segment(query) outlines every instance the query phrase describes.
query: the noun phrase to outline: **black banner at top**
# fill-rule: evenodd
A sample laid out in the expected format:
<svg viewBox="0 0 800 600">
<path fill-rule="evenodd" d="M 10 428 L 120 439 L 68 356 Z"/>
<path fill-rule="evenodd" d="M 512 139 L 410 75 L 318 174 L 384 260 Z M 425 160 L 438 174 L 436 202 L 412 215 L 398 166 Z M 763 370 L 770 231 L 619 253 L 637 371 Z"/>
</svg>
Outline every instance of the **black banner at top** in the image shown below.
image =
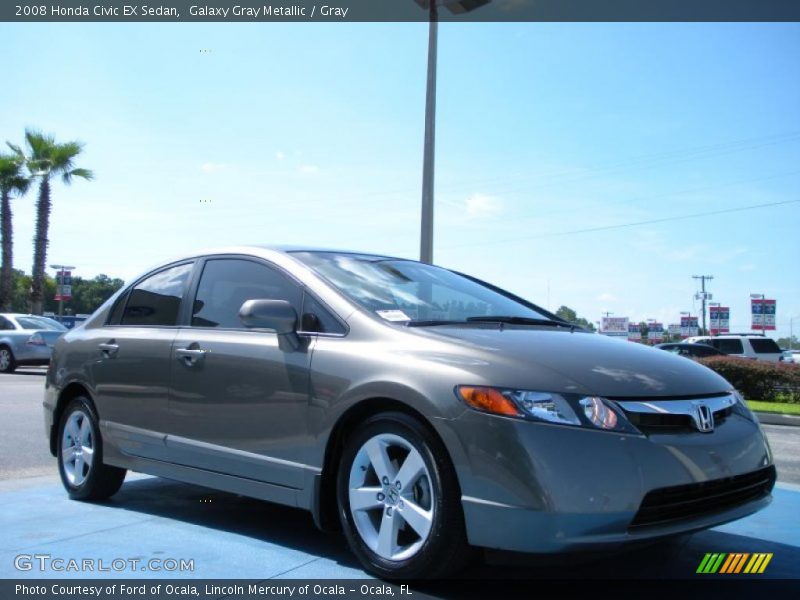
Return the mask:
<svg viewBox="0 0 800 600">
<path fill-rule="evenodd" d="M 15 22 L 422 22 L 430 19 L 429 0 L 331 0 L 327 3 L 316 0 L 288 0 L 281 2 L 266 0 L 209 0 L 205 3 L 194 0 L 39 0 L 4 0 L 0 5 L 0 21 Z M 445 22 L 762 22 L 800 21 L 800 0 L 437 0 L 438 20 Z"/>
</svg>

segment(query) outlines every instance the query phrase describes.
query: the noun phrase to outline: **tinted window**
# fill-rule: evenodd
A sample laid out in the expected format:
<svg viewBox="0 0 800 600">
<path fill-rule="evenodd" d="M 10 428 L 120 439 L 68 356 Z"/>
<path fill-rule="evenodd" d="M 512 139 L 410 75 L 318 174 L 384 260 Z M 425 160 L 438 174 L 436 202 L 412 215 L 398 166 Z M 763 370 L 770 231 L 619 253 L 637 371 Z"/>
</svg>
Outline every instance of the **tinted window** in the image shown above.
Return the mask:
<svg viewBox="0 0 800 600">
<path fill-rule="evenodd" d="M 284 275 L 265 265 L 251 261 L 238 259 L 214 259 L 206 262 L 200 281 L 194 304 L 191 325 L 201 327 L 245 328 L 238 316 L 239 310 L 244 302 L 251 299 L 264 299 L 285 300 L 291 303 L 299 313 L 301 302 L 301 290 Z"/>
<path fill-rule="evenodd" d="M 177 324 L 179 307 L 193 266 L 191 263 L 170 268 L 159 272 L 147 278 L 134 287 L 126 304 L 121 323 L 125 325 L 145 325 L 172 326 Z"/>
<path fill-rule="evenodd" d="M 108 320 L 108 324 L 115 325 L 120 323 L 122 318 L 128 295 L 127 291 L 126 293 L 122 294 L 115 304 L 111 312 L 110 316 Z"/>
<path fill-rule="evenodd" d="M 781 353 L 780 348 L 774 340 L 770 338 L 765 338 L 761 339 L 755 338 L 750 338 L 751 345 L 756 353 Z"/>
<path fill-rule="evenodd" d="M 691 348 L 690 353 L 691 355 L 699 357 L 705 357 L 718 355 L 718 351 L 713 348 L 709 347 L 705 347 L 701 345 L 696 345 Z"/>
<path fill-rule="evenodd" d="M 301 327 L 302 331 L 313 332 L 343 334 L 346 330 L 340 322 L 318 301 L 307 292 L 304 296 Z"/>
<path fill-rule="evenodd" d="M 0 330 L 14 330 L 15 328 L 14 324 L 10 321 L 4 317 L 0 317 Z"/>
<path fill-rule="evenodd" d="M 741 340 L 737 339 L 712 339 L 708 342 L 720 351 L 726 354 L 743 354 L 743 346 Z"/>
</svg>

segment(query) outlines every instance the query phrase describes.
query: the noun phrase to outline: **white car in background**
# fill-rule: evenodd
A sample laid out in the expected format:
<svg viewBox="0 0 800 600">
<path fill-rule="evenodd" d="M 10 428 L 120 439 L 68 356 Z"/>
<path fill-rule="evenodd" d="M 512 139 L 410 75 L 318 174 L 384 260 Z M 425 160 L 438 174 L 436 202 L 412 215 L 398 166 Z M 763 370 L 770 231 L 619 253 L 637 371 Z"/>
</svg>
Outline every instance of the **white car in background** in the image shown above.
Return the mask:
<svg viewBox="0 0 800 600">
<path fill-rule="evenodd" d="M 800 350 L 787 350 L 783 352 L 780 361 L 785 363 L 794 364 L 800 364 Z"/>
<path fill-rule="evenodd" d="M 685 343 L 697 343 L 709 345 L 728 355 L 756 360 L 772 362 L 780 362 L 783 353 L 776 341 L 761 334 L 751 334 L 726 334 L 714 336 L 694 336 L 686 339 Z"/>
</svg>

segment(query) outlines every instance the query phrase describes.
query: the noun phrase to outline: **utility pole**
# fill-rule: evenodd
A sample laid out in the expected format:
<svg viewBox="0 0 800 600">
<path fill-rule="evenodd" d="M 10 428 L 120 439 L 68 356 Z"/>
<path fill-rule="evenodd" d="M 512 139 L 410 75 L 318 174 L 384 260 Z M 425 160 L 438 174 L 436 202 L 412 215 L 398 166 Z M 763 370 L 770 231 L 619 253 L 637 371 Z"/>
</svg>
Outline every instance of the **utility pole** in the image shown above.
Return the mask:
<svg viewBox="0 0 800 600">
<path fill-rule="evenodd" d="M 710 294 L 706 293 L 705 281 L 714 279 L 714 275 L 692 275 L 693 279 L 699 279 L 701 282 L 701 292 L 695 294 L 695 299 L 701 299 L 702 303 L 702 325 L 704 336 L 706 331 L 706 305 L 707 301 L 714 297 Z"/>
<path fill-rule="evenodd" d="M 436 80 L 437 51 L 438 13 L 436 0 L 428 0 L 429 18 L 429 29 L 426 96 L 424 146 L 423 168 L 420 261 L 424 263 L 432 264 L 433 258 L 434 164 L 435 130 Z"/>
</svg>

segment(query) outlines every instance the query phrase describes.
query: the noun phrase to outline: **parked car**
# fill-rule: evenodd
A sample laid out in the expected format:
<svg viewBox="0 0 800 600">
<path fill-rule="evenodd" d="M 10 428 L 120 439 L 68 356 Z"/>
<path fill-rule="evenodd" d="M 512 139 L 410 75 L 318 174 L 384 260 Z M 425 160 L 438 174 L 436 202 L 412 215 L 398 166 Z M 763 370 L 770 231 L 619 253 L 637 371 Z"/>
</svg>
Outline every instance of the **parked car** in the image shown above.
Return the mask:
<svg viewBox="0 0 800 600">
<path fill-rule="evenodd" d="M 129 469 L 307 509 L 321 529 L 342 528 L 354 554 L 371 574 L 393 578 L 437 577 L 458 570 L 477 547 L 536 553 L 620 545 L 707 528 L 751 514 L 769 504 L 776 474 L 766 438 L 740 395 L 722 377 L 695 362 L 636 344 L 627 344 L 588 332 L 517 296 L 475 278 L 432 265 L 378 255 L 313 250 L 238 247 L 189 255 L 157 266 L 115 294 L 79 328 L 59 338 L 46 379 L 44 413 L 50 446 L 70 498 L 95 501 L 116 493 Z"/>
<path fill-rule="evenodd" d="M 800 350 L 784 350 L 779 361 L 790 364 L 800 364 Z"/>
<path fill-rule="evenodd" d="M 776 341 L 761 334 L 726 334 L 714 336 L 696 336 L 685 339 L 685 343 L 699 343 L 713 347 L 727 355 L 772 362 L 779 362 L 782 352 Z"/>
<path fill-rule="evenodd" d="M 691 358 L 702 358 L 714 356 L 727 356 L 723 353 L 711 346 L 699 343 L 663 343 L 653 346 L 656 348 L 667 351 L 672 353 Z"/>
<path fill-rule="evenodd" d="M 49 363 L 54 343 L 67 329 L 55 320 L 41 316 L 11 313 L 0 313 L 0 373 L 11 373 L 19 366 L 45 365 Z"/>
</svg>

